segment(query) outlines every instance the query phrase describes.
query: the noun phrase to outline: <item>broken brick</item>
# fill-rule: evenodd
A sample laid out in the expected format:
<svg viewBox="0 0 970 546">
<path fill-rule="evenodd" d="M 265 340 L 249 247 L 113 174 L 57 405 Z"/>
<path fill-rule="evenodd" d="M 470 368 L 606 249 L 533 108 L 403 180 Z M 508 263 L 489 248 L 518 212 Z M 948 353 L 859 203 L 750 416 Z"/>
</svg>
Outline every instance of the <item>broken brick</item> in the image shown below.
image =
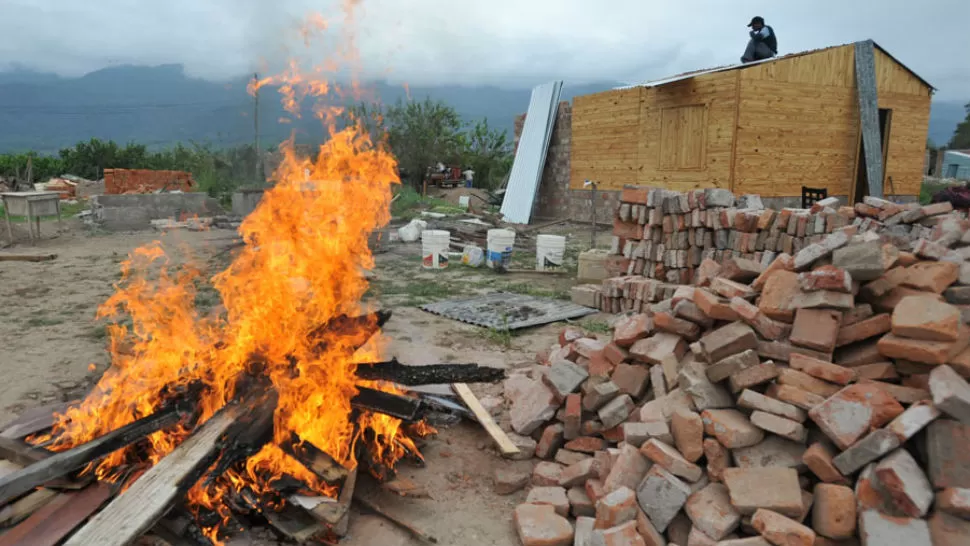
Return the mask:
<svg viewBox="0 0 970 546">
<path fill-rule="evenodd" d="M 815 407 L 824 402 L 825 398 L 813 393 L 791 386 L 774 384 L 769 386 L 765 392 L 766 396 L 785 402 L 805 410 L 810 410 Z"/>
<path fill-rule="evenodd" d="M 665 332 L 660 332 L 648 338 L 642 339 L 633 344 L 630 350 L 631 356 L 635 359 L 654 365 L 661 364 L 664 357 L 671 354 L 675 356 L 679 359 L 683 357 L 687 350 L 687 346 L 684 340 L 679 336 Z"/>
<path fill-rule="evenodd" d="M 784 368 L 779 370 L 778 383 L 782 385 L 790 385 L 818 395 L 824 397 L 830 397 L 839 391 L 840 387 L 814 377 L 808 374 L 792 368 Z"/>
<path fill-rule="evenodd" d="M 686 479 L 691 482 L 695 482 L 699 480 L 703 473 L 702 469 L 696 465 L 686 460 L 676 449 L 669 445 L 654 439 L 645 442 L 639 451 L 651 461 L 675 475 Z"/>
<path fill-rule="evenodd" d="M 574 534 L 572 526 L 566 518 L 557 514 L 552 506 L 546 505 L 523 504 L 516 507 L 513 517 L 517 533 L 523 546 L 571 546 Z"/>
<path fill-rule="evenodd" d="M 859 534 L 862 546 L 902 545 L 911 546 L 931 546 L 932 543 L 927 522 L 921 519 L 893 517 L 871 509 L 861 511 L 859 515 Z"/>
<path fill-rule="evenodd" d="M 759 509 L 769 509 L 791 517 L 798 517 L 802 511 L 802 500 L 797 471 L 790 468 L 781 468 L 763 467 L 761 468 L 729 468 L 724 471 L 724 482 L 729 491 L 731 502 L 741 514 L 752 514 Z"/>
<path fill-rule="evenodd" d="M 846 387 L 809 411 L 809 416 L 830 439 L 841 449 L 846 449 L 874 428 L 882 427 L 902 412 L 903 408 L 897 401 L 883 391 L 870 385 L 857 384 Z"/>
<path fill-rule="evenodd" d="M 729 385 L 732 392 L 737 393 L 749 388 L 771 381 L 779 376 L 780 371 L 776 365 L 771 361 L 767 361 L 738 371 L 731 374 L 729 378 Z"/>
<path fill-rule="evenodd" d="M 710 480 L 717 482 L 723 481 L 723 471 L 730 466 L 730 454 L 718 441 L 712 438 L 705 438 L 703 442 L 704 452 L 706 459 L 706 469 Z"/>
<path fill-rule="evenodd" d="M 555 395 L 552 390 L 540 381 L 533 381 L 516 394 L 519 394 L 513 399 L 510 411 L 510 419 L 512 428 L 518 433 L 524 435 L 529 435 L 547 421 L 553 418 L 558 407 Z"/>
<path fill-rule="evenodd" d="M 920 517 L 925 516 L 934 499 L 933 489 L 919 465 L 906 449 L 898 449 L 883 459 L 875 468 L 876 475 L 883 488 L 891 497 L 896 509 L 910 517 Z"/>
<path fill-rule="evenodd" d="M 739 353 L 729 356 L 714 363 L 707 367 L 706 374 L 711 381 L 718 382 L 725 380 L 733 373 L 760 363 L 757 351 L 753 349 L 749 349 Z"/>
<path fill-rule="evenodd" d="M 833 310 L 823 309 L 797 309 L 790 336 L 789 341 L 794 344 L 827 353 L 831 353 L 835 348 L 841 321 L 841 313 Z"/>
<path fill-rule="evenodd" d="M 812 526 L 815 532 L 822 536 L 836 540 L 850 539 L 855 535 L 856 527 L 856 500 L 852 489 L 845 486 L 832 484 L 820 483 L 815 486 L 814 493 L 814 506 L 812 512 Z"/>
<path fill-rule="evenodd" d="M 691 492 L 690 488 L 681 480 L 659 466 L 653 466 L 648 472 L 637 488 L 637 499 L 641 508 L 659 532 L 663 532 L 685 504 Z"/>
<path fill-rule="evenodd" d="M 727 486 L 717 483 L 712 483 L 691 495 L 686 502 L 685 511 L 695 527 L 715 541 L 721 540 L 736 529 L 740 523 L 741 514 L 732 506 Z"/>
<path fill-rule="evenodd" d="M 970 426 L 970 385 L 949 366 L 943 365 L 937 367 L 930 373 L 929 384 L 934 404 L 938 409 L 964 423 Z"/>
<path fill-rule="evenodd" d="M 784 322 L 791 322 L 794 317 L 794 312 L 796 308 L 793 304 L 793 298 L 800 293 L 798 274 L 785 270 L 780 270 L 773 273 L 764 284 L 758 306 L 768 317 Z"/>
<path fill-rule="evenodd" d="M 591 454 L 607 448 L 605 439 L 593 437 L 585 436 L 577 438 L 566 443 L 564 447 L 572 451 Z"/>
<path fill-rule="evenodd" d="M 672 313 L 661 312 L 654 314 L 654 321 L 657 329 L 661 331 L 677 335 L 691 341 L 697 340 L 701 333 L 701 327 L 693 322 L 675 317 Z"/>
<path fill-rule="evenodd" d="M 876 429 L 835 457 L 832 462 L 842 474 L 847 475 L 855 472 L 899 447 L 902 442 L 893 432 L 886 429 Z"/>
<path fill-rule="evenodd" d="M 814 442 L 803 454 L 802 459 L 806 466 L 823 482 L 843 485 L 849 482 L 844 475 L 836 468 L 833 462 L 834 453 L 827 445 L 820 442 Z"/>
<path fill-rule="evenodd" d="M 578 486 L 570 488 L 567 492 L 567 496 L 570 506 L 570 514 L 576 518 L 587 517 L 591 518 L 595 516 L 595 505 L 588 496 L 584 487 Z"/>
<path fill-rule="evenodd" d="M 759 411 L 756 411 L 751 414 L 750 419 L 751 423 L 761 429 L 796 442 L 803 443 L 807 441 L 807 429 L 799 423 L 776 415 Z"/>
<path fill-rule="evenodd" d="M 919 262 L 909 267 L 902 285 L 914 289 L 940 294 L 950 285 L 958 281 L 959 275 L 959 264 L 951 262 Z"/>
<path fill-rule="evenodd" d="M 543 459 L 551 459 L 562 446 L 564 438 L 564 426 L 558 422 L 545 428 L 535 450 L 536 457 Z"/>
<path fill-rule="evenodd" d="M 617 386 L 621 394 L 627 394 L 635 398 L 639 398 L 644 394 L 649 383 L 649 371 L 648 367 L 637 364 L 618 364 L 611 375 L 611 379 Z"/>
<path fill-rule="evenodd" d="M 792 369 L 800 371 L 821 380 L 840 385 L 846 385 L 856 380 L 857 374 L 855 370 L 799 354 L 793 354 L 789 362 Z M 813 390 L 811 391 L 824 396 L 824 393 Z"/>
<path fill-rule="evenodd" d="M 603 489 L 607 492 L 611 492 L 621 487 L 635 489 L 643 478 L 649 468 L 650 464 L 637 448 L 630 445 L 625 445 L 620 448 L 616 461 L 611 467 L 609 473 L 603 483 Z"/>
<path fill-rule="evenodd" d="M 621 487 L 599 499 L 596 503 L 595 529 L 607 529 L 631 521 L 635 520 L 637 512 L 637 497 L 632 489 L 625 487 Z"/>
<path fill-rule="evenodd" d="M 970 488 L 970 425 L 947 419 L 937 419 L 928 425 L 926 437 L 926 449 L 929 478 L 934 487 L 938 489 L 954 487 Z"/>
<path fill-rule="evenodd" d="M 612 400 L 598 410 L 598 415 L 605 428 L 611 429 L 619 425 L 628 418 L 634 409 L 635 405 L 631 397 L 627 394 L 623 394 Z"/>
<path fill-rule="evenodd" d="M 764 433 L 756 427 L 739 411 L 731 409 L 714 409 L 704 411 L 701 416 L 704 424 L 705 433 L 715 437 L 725 447 L 730 449 L 746 447 L 757 444 L 764 439 Z"/>
<path fill-rule="evenodd" d="M 970 522 L 945 512 L 937 511 L 928 521 L 929 530 L 933 546 L 964 546 L 970 543 Z"/>
<path fill-rule="evenodd" d="M 937 493 L 935 499 L 935 505 L 938 509 L 965 519 L 970 520 L 970 488 L 947 488 Z"/>
<path fill-rule="evenodd" d="M 637 525 L 635 521 L 630 521 L 623 524 L 607 529 L 595 529 L 592 534 L 591 543 L 594 546 L 645 546 L 644 540 L 639 534 L 637 530 Z"/>
<path fill-rule="evenodd" d="M 564 439 L 571 440 L 580 436 L 580 431 L 582 420 L 582 398 L 580 394 L 571 394 L 566 397 L 564 408 L 565 412 L 563 422 L 564 429 L 563 434 Z"/>
<path fill-rule="evenodd" d="M 565 488 L 568 488 L 583 484 L 588 480 L 597 477 L 599 473 L 598 462 L 593 458 L 588 458 L 563 468 L 558 486 L 559 485 Z"/>
<path fill-rule="evenodd" d="M 933 341 L 953 341 L 957 339 L 961 317 L 958 309 L 931 296 L 910 296 L 903 299 L 895 308 L 892 315 L 892 330 L 893 334 L 900 337 Z"/>
<path fill-rule="evenodd" d="M 958 355 L 970 342 L 970 333 L 965 325 L 961 325 L 958 341 L 932 341 L 904 338 L 891 333 L 884 336 L 879 340 L 877 345 L 879 353 L 884 357 L 908 360 L 930 364 L 945 364 L 949 359 Z"/>
<path fill-rule="evenodd" d="M 534 487 L 529 491 L 526 501 L 528 504 L 552 506 L 557 514 L 564 517 L 568 516 L 570 507 L 566 492 L 562 487 L 550 486 L 552 487 Z"/>
<path fill-rule="evenodd" d="M 691 462 L 697 462 L 703 455 L 703 442 L 704 428 L 702 418 L 697 413 L 684 409 L 679 409 L 673 414 L 670 425 L 675 445 L 685 459 Z"/>
<path fill-rule="evenodd" d="M 619 346 L 625 348 L 632 346 L 635 342 L 648 336 L 653 332 L 654 327 L 652 318 L 646 314 L 638 314 L 628 317 L 624 317 L 617 321 L 614 327 L 613 338 L 613 342 Z"/>
<path fill-rule="evenodd" d="M 566 360 L 560 360 L 552 363 L 547 372 L 543 377 L 543 381 L 552 391 L 558 402 L 564 401 L 567 395 L 577 391 L 582 384 L 589 376 L 588 372 L 577 364 Z"/>
<path fill-rule="evenodd" d="M 828 290 L 837 292 L 852 293 L 852 276 L 843 269 L 830 265 L 826 265 L 809 272 L 800 273 L 798 277 L 800 288 L 804 291 L 809 291 Z"/>
<path fill-rule="evenodd" d="M 766 412 L 798 422 L 803 422 L 807 419 L 807 415 L 805 411 L 793 405 L 771 398 L 749 389 L 745 389 L 738 398 L 737 403 L 738 407 Z"/>
<path fill-rule="evenodd" d="M 752 525 L 763 537 L 776 546 L 813 546 L 816 536 L 813 530 L 783 515 L 773 511 L 759 508 L 752 517 Z"/>
</svg>

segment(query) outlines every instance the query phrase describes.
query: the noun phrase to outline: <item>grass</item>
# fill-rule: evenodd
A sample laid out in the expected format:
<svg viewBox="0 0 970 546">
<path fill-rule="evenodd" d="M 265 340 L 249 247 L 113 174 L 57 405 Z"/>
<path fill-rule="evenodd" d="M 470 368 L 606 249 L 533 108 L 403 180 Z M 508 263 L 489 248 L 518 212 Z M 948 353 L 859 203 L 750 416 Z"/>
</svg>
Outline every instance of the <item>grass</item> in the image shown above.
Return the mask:
<svg viewBox="0 0 970 546">
<path fill-rule="evenodd" d="M 491 343 L 507 349 L 511 347 L 513 335 L 511 331 L 507 329 L 493 328 L 484 328 L 478 331 L 479 336 Z"/>
<path fill-rule="evenodd" d="M 549 289 L 536 287 L 535 283 L 521 282 L 511 283 L 500 288 L 505 291 L 520 294 L 564 300 L 569 300 L 571 297 L 568 289 Z"/>
<path fill-rule="evenodd" d="M 608 334 L 612 332 L 612 329 L 608 323 L 603 321 L 587 319 L 581 322 L 580 325 L 583 329 L 589 332 L 603 334 Z"/>
<path fill-rule="evenodd" d="M 409 186 L 402 186 L 396 193 L 396 199 L 391 205 L 391 209 L 392 217 L 408 220 L 418 217 L 423 210 L 430 210 L 434 212 L 451 213 L 459 213 L 464 211 L 445 200 L 423 196 L 416 190 Z"/>
<path fill-rule="evenodd" d="M 933 195 L 938 192 L 951 186 L 950 184 L 935 182 L 924 181 L 921 186 L 919 198 L 919 203 L 925 205 L 931 203 Z"/>
<path fill-rule="evenodd" d="M 36 327 L 53 326 L 61 324 L 65 322 L 65 318 L 56 318 L 41 316 L 32 317 L 26 321 L 27 326 L 32 327 Z"/>
</svg>

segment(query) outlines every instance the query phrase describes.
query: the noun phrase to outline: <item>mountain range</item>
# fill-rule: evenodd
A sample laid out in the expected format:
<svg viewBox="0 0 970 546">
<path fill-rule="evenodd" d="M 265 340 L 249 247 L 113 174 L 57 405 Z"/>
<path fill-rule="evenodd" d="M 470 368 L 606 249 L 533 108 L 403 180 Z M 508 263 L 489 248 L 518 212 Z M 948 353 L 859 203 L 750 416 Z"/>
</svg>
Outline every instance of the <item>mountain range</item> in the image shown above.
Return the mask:
<svg viewBox="0 0 970 546">
<path fill-rule="evenodd" d="M 145 144 L 153 148 L 163 148 L 179 142 L 199 142 L 221 147 L 252 143 L 254 134 L 253 98 L 246 90 L 248 78 L 225 82 L 214 82 L 187 76 L 180 65 L 109 67 L 74 79 L 24 70 L 0 72 L 0 153 L 29 151 L 51 153 L 92 137 Z M 527 110 L 531 90 L 480 86 L 449 85 L 407 88 L 383 82 L 365 85 L 367 97 L 389 105 L 408 96 L 417 99 L 429 97 L 451 104 L 468 123 L 487 117 L 491 126 L 512 132 L 514 116 Z M 295 131 L 298 141 L 317 141 L 324 134 L 321 125 L 311 115 L 286 123 L 279 120 L 291 117 L 283 110 L 277 90 L 264 88 L 259 95 L 260 146 L 271 146 L 287 138 Z M 962 102 L 933 101 L 929 137 L 937 144 L 946 143 L 965 114 Z M 574 85 L 566 81 L 561 99 L 610 89 L 621 84 L 614 82 Z M 350 99 L 334 99 L 339 105 L 354 102 Z"/>
</svg>

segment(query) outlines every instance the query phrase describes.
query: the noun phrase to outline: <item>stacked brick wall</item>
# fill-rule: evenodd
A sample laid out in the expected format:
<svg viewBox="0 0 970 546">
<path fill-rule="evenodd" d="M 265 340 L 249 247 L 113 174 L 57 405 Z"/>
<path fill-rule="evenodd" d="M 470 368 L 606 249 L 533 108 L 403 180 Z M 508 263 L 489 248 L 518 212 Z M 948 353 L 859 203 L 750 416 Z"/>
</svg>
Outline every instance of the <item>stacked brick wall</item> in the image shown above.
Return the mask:
<svg viewBox="0 0 970 546">
<path fill-rule="evenodd" d="M 190 173 L 182 171 L 111 169 L 104 170 L 105 194 L 153 193 L 159 191 L 173 191 L 178 190 L 186 192 L 191 191 L 195 188 L 195 183 Z"/>
</svg>

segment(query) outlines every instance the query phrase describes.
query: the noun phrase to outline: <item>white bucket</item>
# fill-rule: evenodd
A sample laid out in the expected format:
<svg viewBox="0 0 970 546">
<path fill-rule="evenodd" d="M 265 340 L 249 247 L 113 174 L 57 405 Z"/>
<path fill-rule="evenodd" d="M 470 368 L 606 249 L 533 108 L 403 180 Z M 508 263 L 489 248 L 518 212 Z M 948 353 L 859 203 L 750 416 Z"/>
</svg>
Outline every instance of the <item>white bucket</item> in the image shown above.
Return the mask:
<svg viewBox="0 0 970 546">
<path fill-rule="evenodd" d="M 490 268 L 494 268 L 498 267 L 504 269 L 508 268 L 510 264 L 516 234 L 513 230 L 499 229 L 492 229 L 487 231 L 487 248 L 486 265 Z"/>
<path fill-rule="evenodd" d="M 561 268 L 563 263 L 563 257 L 565 252 L 566 240 L 564 236 L 554 235 L 545 235 L 541 234 L 537 236 L 536 263 L 536 271 L 555 270 Z"/>
<path fill-rule="evenodd" d="M 459 201 L 458 204 L 461 209 L 468 210 L 470 207 L 470 196 L 464 195 L 459 197 Z"/>
<path fill-rule="evenodd" d="M 450 242 L 450 232 L 443 230 L 426 230 L 421 233 L 422 243 L 422 264 L 425 269 L 442 269 L 447 267 L 449 259 L 448 257 Z"/>
</svg>

